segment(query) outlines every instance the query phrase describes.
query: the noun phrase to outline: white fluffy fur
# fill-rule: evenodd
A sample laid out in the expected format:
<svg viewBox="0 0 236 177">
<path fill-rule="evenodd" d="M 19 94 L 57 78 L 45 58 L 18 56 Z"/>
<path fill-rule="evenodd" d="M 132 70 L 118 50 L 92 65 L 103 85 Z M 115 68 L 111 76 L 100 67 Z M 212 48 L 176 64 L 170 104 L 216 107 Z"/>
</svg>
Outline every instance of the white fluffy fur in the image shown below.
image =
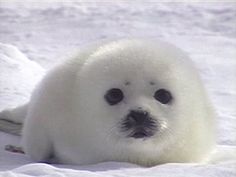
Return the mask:
<svg viewBox="0 0 236 177">
<path fill-rule="evenodd" d="M 35 161 L 46 161 L 52 154 L 59 163 L 82 164 L 88 164 L 106 161 L 123 161 L 148 166 L 170 162 L 200 162 L 206 160 L 215 145 L 215 133 L 214 114 L 208 100 L 201 82 L 197 73 L 185 53 L 170 44 L 158 41 L 152 42 L 145 40 L 120 40 L 93 47 L 83 51 L 75 57 L 60 65 L 47 74 L 32 95 L 23 131 L 23 141 L 24 149 Z M 127 138 L 119 129 L 119 122 L 129 111 L 138 107 L 142 107 L 149 111 L 152 115 L 161 125 L 161 130 L 151 137 L 146 139 Z M 104 95 L 107 90 L 114 87 L 122 89 L 125 96 L 124 100 L 117 105 L 111 106 L 105 102 Z M 173 103 L 169 105 L 163 105 L 153 98 L 154 92 L 161 88 L 166 88 L 172 92 L 174 99 Z M 129 86 L 124 84 L 130 82 Z M 154 81 L 154 85 L 149 84 Z"/>
</svg>

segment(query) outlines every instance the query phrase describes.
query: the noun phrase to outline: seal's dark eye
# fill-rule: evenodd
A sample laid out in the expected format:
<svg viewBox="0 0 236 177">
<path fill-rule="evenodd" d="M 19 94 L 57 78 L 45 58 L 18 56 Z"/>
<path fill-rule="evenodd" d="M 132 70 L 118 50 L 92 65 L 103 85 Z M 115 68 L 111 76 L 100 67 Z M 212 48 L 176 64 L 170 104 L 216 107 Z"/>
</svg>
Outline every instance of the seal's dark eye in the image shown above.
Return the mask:
<svg viewBox="0 0 236 177">
<path fill-rule="evenodd" d="M 105 95 L 104 97 L 107 102 L 109 105 L 113 105 L 117 104 L 121 101 L 123 100 L 124 96 L 122 90 L 121 90 L 118 88 L 113 88 L 109 90 L 108 90 Z"/>
<path fill-rule="evenodd" d="M 160 89 L 156 91 L 154 95 L 154 98 L 158 101 L 163 104 L 167 104 L 172 100 L 172 96 L 170 92 L 164 89 Z"/>
</svg>

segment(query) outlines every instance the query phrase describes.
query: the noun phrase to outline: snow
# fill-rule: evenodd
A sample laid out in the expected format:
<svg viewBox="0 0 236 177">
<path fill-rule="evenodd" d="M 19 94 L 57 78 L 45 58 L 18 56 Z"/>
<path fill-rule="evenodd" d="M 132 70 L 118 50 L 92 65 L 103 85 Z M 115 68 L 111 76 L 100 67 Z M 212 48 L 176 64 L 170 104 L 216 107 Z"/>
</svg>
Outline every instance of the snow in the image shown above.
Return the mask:
<svg viewBox="0 0 236 177">
<path fill-rule="evenodd" d="M 44 69 L 36 63 L 30 60 L 14 46 L 8 44 L 8 45 L 0 43 L 0 74 L 1 78 L 0 83 L 1 87 L 0 88 L 0 93 L 1 101 L 0 99 L 1 110 L 3 104 L 5 108 L 10 107 L 18 106 L 19 103 L 14 103 L 17 98 L 22 102 L 27 102 L 30 95 L 30 93 L 37 83 L 42 77 L 44 72 Z"/>
<path fill-rule="evenodd" d="M 120 1 L 109 2 L 103 1 L 92 1 L 88 2 L 84 0 L 76 1 L 47 1 L 36 2 L 27 0 L 23 3 L 18 1 L 0 1 L 0 110 L 19 105 L 27 101 L 34 86 L 44 74 L 44 69 L 49 69 L 75 51 L 76 49 L 95 41 L 107 39 L 114 39 L 124 37 L 138 37 L 157 38 L 171 42 L 187 52 L 193 60 L 201 75 L 217 113 L 218 129 L 218 143 L 228 145 L 236 146 L 236 44 L 236 2 L 200 3 L 163 3 L 135 1 L 130 2 Z M 0 131 L 0 176 L 70 176 L 95 176 L 121 176 L 155 176 L 170 177 L 174 176 L 205 177 L 211 176 L 218 177 L 227 176 L 231 177 L 236 176 L 236 160 L 231 162 L 226 161 L 221 163 L 208 165 L 198 164 L 166 164 L 149 168 L 144 168 L 132 164 L 113 162 L 109 162 L 87 166 L 79 166 L 57 165 L 34 163 L 23 154 L 10 153 L 4 150 L 5 144 L 20 144 L 20 138 Z"/>
</svg>

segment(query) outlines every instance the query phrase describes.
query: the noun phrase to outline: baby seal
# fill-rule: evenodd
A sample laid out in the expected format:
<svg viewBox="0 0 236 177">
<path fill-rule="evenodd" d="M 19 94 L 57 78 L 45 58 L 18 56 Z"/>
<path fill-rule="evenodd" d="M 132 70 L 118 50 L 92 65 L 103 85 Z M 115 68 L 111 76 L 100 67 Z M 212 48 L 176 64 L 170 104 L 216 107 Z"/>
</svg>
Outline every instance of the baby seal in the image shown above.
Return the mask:
<svg viewBox="0 0 236 177">
<path fill-rule="evenodd" d="M 186 54 L 174 46 L 165 42 L 134 39 L 124 39 L 91 47 L 81 52 L 76 56 L 59 65 L 47 74 L 34 91 L 29 104 L 23 130 L 23 143 L 24 151 L 35 161 L 47 161 L 52 156 L 58 163 L 77 164 L 82 165 L 108 161 L 130 162 L 145 166 L 149 166 L 171 162 L 202 162 L 207 160 L 208 156 L 215 146 L 215 119 L 214 112 L 206 94 L 198 74 Z"/>
</svg>

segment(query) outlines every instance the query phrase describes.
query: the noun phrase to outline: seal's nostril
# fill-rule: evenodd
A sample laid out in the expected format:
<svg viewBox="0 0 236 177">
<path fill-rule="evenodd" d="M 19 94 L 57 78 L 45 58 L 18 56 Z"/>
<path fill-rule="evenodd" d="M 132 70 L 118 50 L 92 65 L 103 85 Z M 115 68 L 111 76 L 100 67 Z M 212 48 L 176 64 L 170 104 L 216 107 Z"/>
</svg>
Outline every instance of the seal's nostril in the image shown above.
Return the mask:
<svg viewBox="0 0 236 177">
<path fill-rule="evenodd" d="M 137 116 L 134 116 L 130 115 L 130 120 L 131 118 L 133 122 L 134 121 L 136 123 L 141 122 L 142 119 L 144 119 Z"/>
<path fill-rule="evenodd" d="M 139 110 L 131 110 L 128 116 L 130 120 L 136 123 L 143 123 L 146 119 L 148 117 L 148 113 L 147 111 Z"/>
</svg>

